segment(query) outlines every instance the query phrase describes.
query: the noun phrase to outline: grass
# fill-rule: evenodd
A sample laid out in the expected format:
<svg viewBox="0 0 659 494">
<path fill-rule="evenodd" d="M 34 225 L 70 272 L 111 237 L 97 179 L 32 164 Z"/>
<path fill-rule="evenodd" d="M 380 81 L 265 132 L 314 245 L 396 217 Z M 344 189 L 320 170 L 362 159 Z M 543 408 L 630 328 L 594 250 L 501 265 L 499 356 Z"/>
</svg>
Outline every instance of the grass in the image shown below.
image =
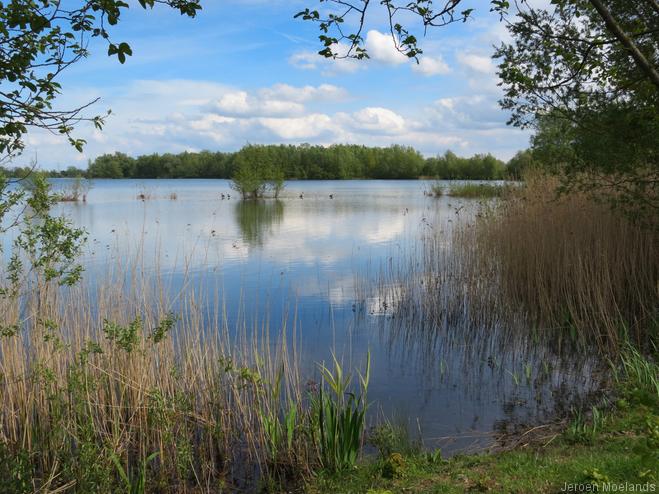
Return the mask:
<svg viewBox="0 0 659 494">
<path fill-rule="evenodd" d="M 443 195 L 447 195 L 452 197 L 471 198 L 484 198 L 482 199 L 502 197 L 509 188 L 509 186 L 484 183 L 463 183 L 465 184 L 451 185 L 447 190 L 442 184 L 436 184 L 431 186 L 430 195 L 432 196 L 439 197 Z"/>
<path fill-rule="evenodd" d="M 322 467 L 338 471 L 353 465 L 359 455 L 364 427 L 366 376 L 357 387 L 336 359 L 331 371 L 320 365 L 321 383 L 317 389 L 306 389 L 298 368 L 295 344 L 289 345 L 285 320 L 272 338 L 268 323 L 228 328 L 221 301 L 209 299 L 209 294 L 189 286 L 179 294 L 168 294 L 161 279 L 146 281 L 138 270 L 122 268 L 118 280 L 109 275 L 105 283 L 78 285 L 66 290 L 54 286 L 28 301 L 0 300 L 7 322 L 15 321 L 23 330 L 0 335 L 0 491 L 7 494 L 30 492 L 218 492 L 237 488 L 254 489 L 260 484 L 272 490 L 307 477 Z M 174 315 L 170 307 L 175 299 L 180 310 Z"/>
<path fill-rule="evenodd" d="M 615 405 L 604 412 L 593 412 L 587 420 L 581 413 L 573 415 L 571 422 L 560 431 L 550 428 L 545 434 L 522 436 L 516 448 L 498 453 L 454 457 L 444 461 L 438 453 L 398 452 L 387 449 L 385 455 L 362 462 L 356 469 L 340 475 L 323 473 L 307 486 L 307 492 L 316 494 L 333 493 L 347 494 L 354 493 L 384 494 L 389 493 L 459 493 L 468 492 L 551 493 L 564 491 L 566 485 L 572 485 L 574 490 L 595 492 L 604 489 L 604 484 L 636 484 L 647 488 L 659 482 L 659 395 L 653 381 L 647 381 L 645 370 L 639 375 L 634 369 L 646 369 L 655 379 L 659 374 L 659 367 L 655 361 L 643 358 L 638 352 L 626 350 L 618 372 L 619 382 L 616 391 L 618 398 Z M 574 435 L 575 430 L 588 432 Z"/>
</svg>

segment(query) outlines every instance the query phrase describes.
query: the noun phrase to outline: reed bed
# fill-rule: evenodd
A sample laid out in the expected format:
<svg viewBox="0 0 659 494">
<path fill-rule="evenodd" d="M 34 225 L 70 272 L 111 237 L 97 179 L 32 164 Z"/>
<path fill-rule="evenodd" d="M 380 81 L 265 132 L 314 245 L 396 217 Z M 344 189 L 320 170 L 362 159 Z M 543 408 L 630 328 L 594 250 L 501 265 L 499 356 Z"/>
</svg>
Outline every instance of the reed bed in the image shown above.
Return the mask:
<svg viewBox="0 0 659 494">
<path fill-rule="evenodd" d="M 634 222 L 583 193 L 558 194 L 559 179 L 542 174 L 528 175 L 523 185 L 500 188 L 505 192 L 498 201 L 477 204 L 465 202 L 454 205 L 456 215 L 443 213 L 430 220 L 419 249 L 404 253 L 382 267 L 374 277 L 375 299 L 380 307 L 388 308 L 394 322 L 388 323 L 392 344 L 408 349 L 417 347 L 431 359 L 436 359 L 436 341 L 448 347 L 468 344 L 475 359 L 482 362 L 491 355 L 528 354 L 538 348 L 551 349 L 556 358 L 573 357 L 576 352 L 617 354 L 628 340 L 642 351 L 650 349 L 657 336 L 659 289 L 659 258 L 657 254 L 657 232 Z"/>
<path fill-rule="evenodd" d="M 318 468 L 339 469 L 355 461 L 364 424 L 366 382 L 361 380 L 356 388 L 336 360 L 335 367 L 318 369 L 319 382 L 306 384 L 300 373 L 294 331 L 287 320 L 275 329 L 266 321 L 249 323 L 242 321 L 230 329 L 222 303 L 206 291 L 186 285 L 181 293 L 169 293 L 162 279 L 154 280 L 125 267 L 102 283 L 80 285 L 67 289 L 43 286 L 27 300 L 4 302 L 5 321 L 20 323 L 21 331 L 0 336 L 0 492 L 221 492 L 300 481 Z M 351 432 L 347 440 L 342 427 L 345 416 Z M 326 458 L 342 458 L 340 465 L 328 464 Z M 354 390 L 356 398 L 347 400 L 343 393 Z"/>
<path fill-rule="evenodd" d="M 618 352 L 622 343 L 629 339 L 641 348 L 647 348 L 656 336 L 659 280 L 659 262 L 656 231 L 638 225 L 582 192 L 558 196 L 559 179 L 542 174 L 527 176 L 523 187 L 508 189 L 504 200 L 495 204 L 478 216 L 473 225 L 463 227 L 458 240 L 463 252 L 470 252 L 467 262 L 473 280 L 480 280 L 496 287 L 500 297 L 511 309 L 523 313 L 530 327 L 547 331 L 564 330 L 576 340 L 595 343 L 600 350 Z"/>
<path fill-rule="evenodd" d="M 435 197 L 439 197 L 446 195 L 453 197 L 465 198 L 486 199 L 502 197 L 511 186 L 509 185 L 499 185 L 487 183 L 464 183 L 450 186 L 447 188 L 440 183 L 431 186 L 430 195 Z"/>
</svg>

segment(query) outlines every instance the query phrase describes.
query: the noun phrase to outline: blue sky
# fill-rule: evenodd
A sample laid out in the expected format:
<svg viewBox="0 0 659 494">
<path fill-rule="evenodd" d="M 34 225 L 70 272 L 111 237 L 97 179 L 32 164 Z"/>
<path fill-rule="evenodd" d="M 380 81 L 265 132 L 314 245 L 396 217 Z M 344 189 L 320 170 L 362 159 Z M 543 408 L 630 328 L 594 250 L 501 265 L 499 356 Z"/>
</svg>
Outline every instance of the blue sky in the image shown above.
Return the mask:
<svg viewBox="0 0 659 494">
<path fill-rule="evenodd" d="M 75 133 L 89 142 L 82 154 L 70 148 L 62 138 L 37 131 L 29 133 L 23 161 L 36 157 L 42 168 L 63 168 L 70 165 L 82 166 L 100 154 L 121 151 L 133 155 L 207 149 L 233 151 L 248 143 L 351 143 L 385 146 L 396 143 L 413 146 L 429 156 L 451 149 L 461 155 L 490 152 L 505 160 L 528 145 L 528 133 L 506 126 L 507 114 L 498 108 L 497 101 L 501 96 L 491 56 L 494 45 L 508 38 L 504 27 L 482 2 L 473 20 L 430 31 L 421 44 L 424 54 L 419 65 L 397 53 L 387 32 L 386 16 L 377 2 L 364 34 L 371 61 L 327 60 L 315 54 L 319 48 L 317 26 L 292 18 L 304 6 L 317 7 L 316 0 L 297 1 L 261 0 L 228 1 L 206 0 L 196 20 L 185 18 L 163 7 L 146 12 L 134 5 L 112 33 L 114 41 L 129 41 L 135 54 L 123 65 L 105 55 L 107 48 L 100 41 L 91 43 L 92 56 L 72 67 L 62 76 L 63 92 L 57 104 L 63 108 L 102 98 L 93 108 L 93 114 L 113 110 L 102 133 L 82 124 Z"/>
</svg>

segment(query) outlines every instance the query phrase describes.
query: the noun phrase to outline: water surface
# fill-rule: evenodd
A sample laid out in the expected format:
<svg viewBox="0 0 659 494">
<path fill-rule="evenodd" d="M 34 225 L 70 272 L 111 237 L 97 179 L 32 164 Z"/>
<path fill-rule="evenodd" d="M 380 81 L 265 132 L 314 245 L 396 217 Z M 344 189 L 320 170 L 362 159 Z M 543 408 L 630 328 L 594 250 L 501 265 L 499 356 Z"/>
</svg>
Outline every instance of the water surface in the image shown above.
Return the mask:
<svg viewBox="0 0 659 494">
<path fill-rule="evenodd" d="M 280 199 L 243 203 L 225 180 L 94 180 L 86 203 L 63 203 L 57 208 L 90 233 L 84 261 L 87 279 L 101 279 L 111 270 L 121 270 L 128 259 L 137 259 L 141 270 L 164 279 L 171 293 L 201 286 L 214 295 L 205 301 L 207 311 L 225 311 L 230 326 L 239 322 L 247 326 L 269 325 L 273 334 L 285 323 L 294 327 L 304 375 L 310 379 L 318 379 L 317 362 L 329 361 L 333 352 L 348 366 L 360 366 L 370 350 L 373 367 L 368 395 L 374 420 L 379 414 L 403 423 L 429 447 L 441 446 L 447 453 L 490 444 L 492 432 L 510 423 L 540 421 L 575 389 L 586 390 L 590 387 L 589 367 L 564 367 L 549 348 L 511 339 L 504 329 L 470 327 L 468 332 L 454 319 L 431 325 L 421 317 L 401 318 L 395 291 L 381 281 L 401 263 L 414 265 L 423 235 L 447 235 L 457 223 L 470 220 L 478 203 L 447 197 L 433 198 L 424 194 L 432 184 L 425 181 L 289 181 Z M 54 180 L 56 189 L 67 182 Z"/>
</svg>

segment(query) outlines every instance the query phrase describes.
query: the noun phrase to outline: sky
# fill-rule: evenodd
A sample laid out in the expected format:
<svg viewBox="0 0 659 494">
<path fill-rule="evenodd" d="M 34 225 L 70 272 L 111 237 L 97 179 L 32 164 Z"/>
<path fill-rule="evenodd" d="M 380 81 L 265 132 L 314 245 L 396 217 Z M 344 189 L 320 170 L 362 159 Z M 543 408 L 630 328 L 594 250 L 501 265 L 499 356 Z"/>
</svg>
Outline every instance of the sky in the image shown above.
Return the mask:
<svg viewBox="0 0 659 494">
<path fill-rule="evenodd" d="M 81 123 L 73 135 L 88 142 L 81 154 L 59 136 L 32 129 L 26 138 L 27 146 L 20 160 L 36 160 L 41 168 L 86 167 L 87 161 L 101 154 L 119 151 L 135 157 L 142 154 L 191 151 L 235 151 L 247 144 L 351 143 L 371 146 L 410 145 L 429 157 L 450 150 L 464 156 L 490 152 L 505 161 L 528 145 L 529 133 L 506 125 L 508 114 L 497 106 L 503 92 L 497 85 L 496 66 L 491 57 L 495 45 L 509 39 L 504 25 L 484 2 L 472 2 L 477 7 L 473 20 L 431 30 L 424 37 L 417 23 L 408 24 L 420 34 L 423 53 L 418 64 L 397 52 L 387 31 L 387 16 L 377 1 L 363 31 L 371 60 L 327 60 L 319 55 L 318 26 L 292 17 L 305 7 L 319 8 L 318 0 L 204 0 L 202 11 L 192 20 L 162 6 L 146 12 L 134 1 L 111 34 L 114 42 L 129 41 L 134 53 L 123 65 L 107 55 L 107 46 L 99 39 L 90 43 L 91 56 L 68 68 L 60 79 L 63 88 L 55 106 L 66 109 L 100 98 L 87 114 L 111 112 L 102 131 Z"/>
</svg>

